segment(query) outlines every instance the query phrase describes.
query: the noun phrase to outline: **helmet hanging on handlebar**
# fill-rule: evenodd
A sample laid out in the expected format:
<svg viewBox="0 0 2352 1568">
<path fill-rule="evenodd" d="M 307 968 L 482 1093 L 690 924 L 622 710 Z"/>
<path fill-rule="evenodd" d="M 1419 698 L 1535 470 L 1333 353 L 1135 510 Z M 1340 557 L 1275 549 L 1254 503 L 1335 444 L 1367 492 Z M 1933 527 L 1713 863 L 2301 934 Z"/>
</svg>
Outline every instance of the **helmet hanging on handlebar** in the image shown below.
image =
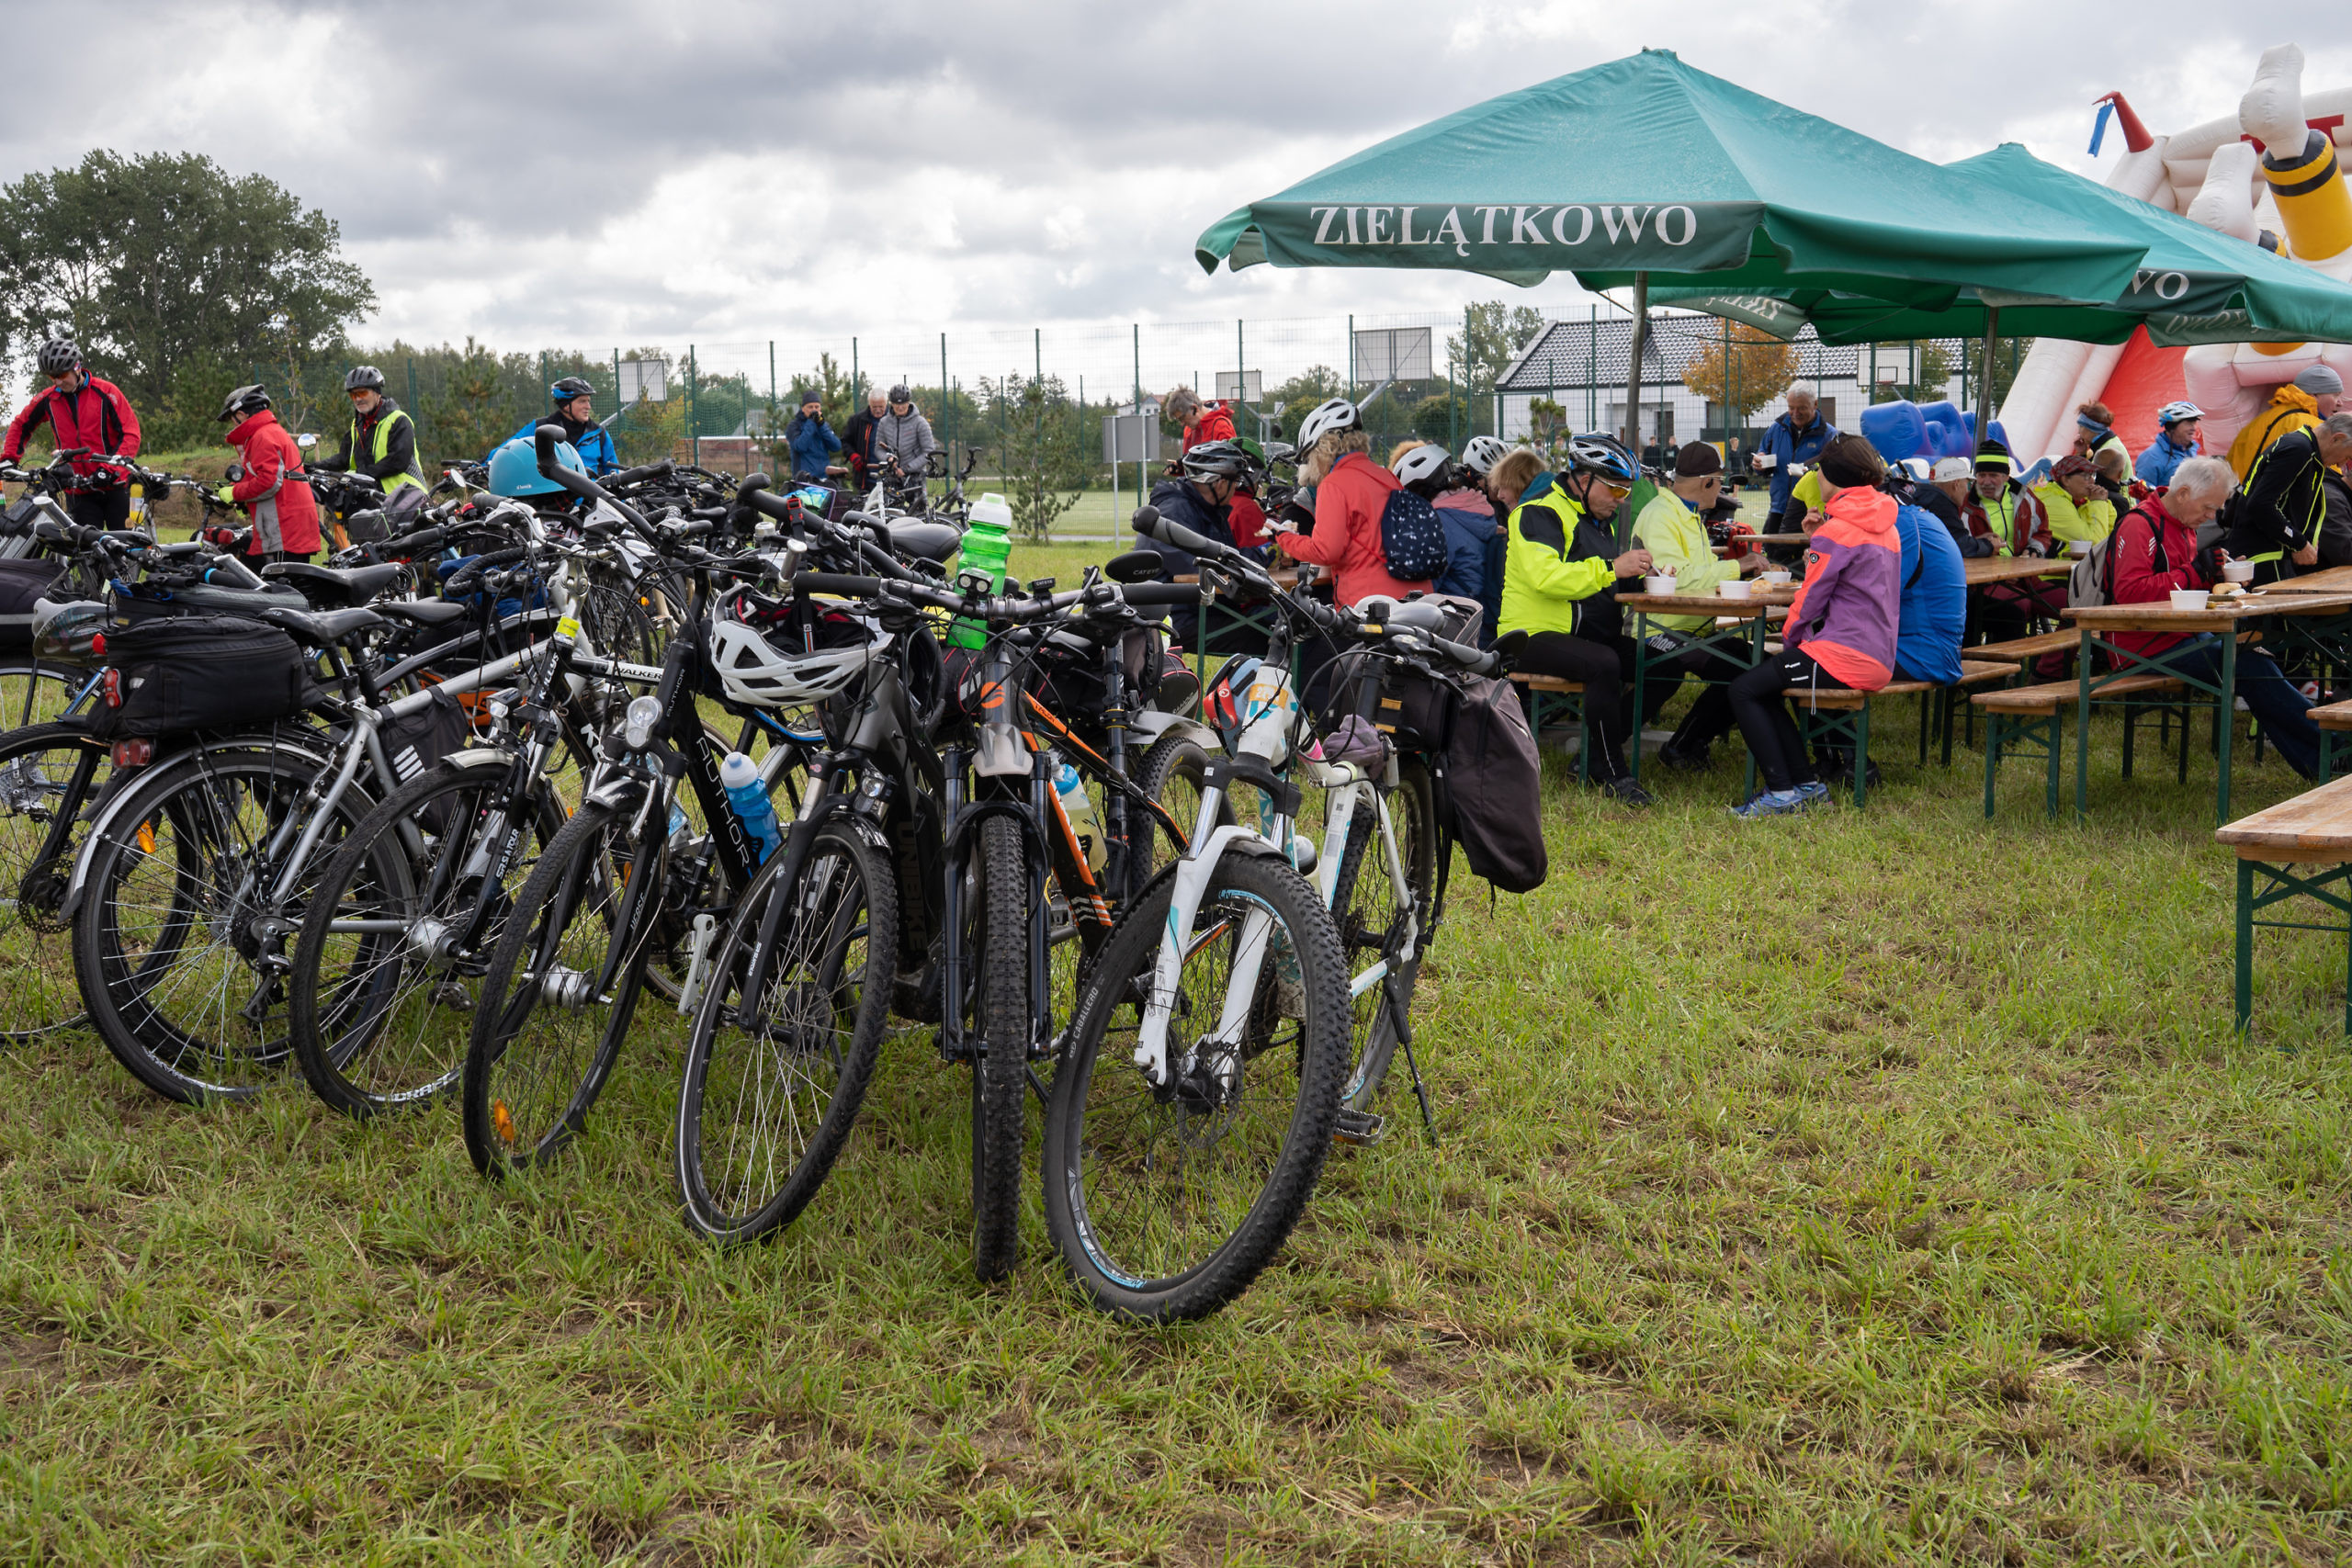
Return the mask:
<svg viewBox="0 0 2352 1568">
<path fill-rule="evenodd" d="M 500 446 L 490 457 L 486 488 L 498 496 L 514 498 L 562 492 L 564 488 L 539 473 L 534 442 L 529 436 L 519 436 Z M 584 475 L 587 469 L 576 448 L 569 442 L 556 444 L 555 452 L 559 465 Z"/>
</svg>

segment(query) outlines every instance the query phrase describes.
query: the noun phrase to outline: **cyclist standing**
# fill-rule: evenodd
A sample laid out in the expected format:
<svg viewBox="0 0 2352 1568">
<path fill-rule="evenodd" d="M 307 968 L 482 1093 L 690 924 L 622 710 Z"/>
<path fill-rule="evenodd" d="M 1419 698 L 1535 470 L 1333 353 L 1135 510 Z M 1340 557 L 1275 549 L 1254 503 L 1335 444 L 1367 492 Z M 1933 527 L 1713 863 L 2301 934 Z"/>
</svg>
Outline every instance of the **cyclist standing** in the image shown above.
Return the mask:
<svg viewBox="0 0 2352 1568">
<path fill-rule="evenodd" d="M 242 470 L 225 498 L 245 508 L 254 522 L 247 555 L 264 561 L 308 560 L 322 545 L 318 504 L 306 480 L 299 447 L 271 411 L 271 401 L 262 384 L 236 388 L 226 399 L 218 418 L 231 425 L 225 440 L 238 451 Z"/>
<path fill-rule="evenodd" d="M 555 423 L 565 429 L 564 440 L 576 450 L 591 478 L 616 471 L 621 467 L 616 449 L 608 431 L 593 417 L 593 386 L 582 377 L 568 376 L 555 382 L 548 390 L 554 406 L 548 419 L 525 423 L 511 439 L 530 439 L 540 423 Z"/>
<path fill-rule="evenodd" d="M 67 512 L 79 524 L 111 528 L 126 526 L 130 509 L 129 489 L 121 472 L 104 462 L 105 456 L 133 458 L 141 449 L 141 433 L 134 412 L 117 386 L 89 375 L 74 343 L 58 336 L 44 343 L 38 353 L 38 369 L 51 385 L 37 394 L 13 420 L 0 446 L 0 462 L 16 463 L 31 431 L 45 422 L 51 427 L 56 449 L 86 448 L 85 455 L 71 458 L 73 469 L 85 487 L 71 494 Z"/>
<path fill-rule="evenodd" d="M 418 451 L 413 419 L 383 392 L 384 378 L 379 368 L 362 364 L 347 374 L 345 388 L 354 412 L 344 452 L 334 458 L 312 465 L 321 471 L 349 471 L 372 477 L 384 491 L 386 521 L 390 533 L 404 532 L 406 521 L 423 508 L 429 493 Z"/>
<path fill-rule="evenodd" d="M 873 429 L 873 460 L 887 475 L 894 464 L 910 493 L 920 495 L 931 456 L 939 446 L 929 422 L 915 408 L 910 389 L 903 383 L 891 387 L 888 395 L 888 409 Z"/>
</svg>

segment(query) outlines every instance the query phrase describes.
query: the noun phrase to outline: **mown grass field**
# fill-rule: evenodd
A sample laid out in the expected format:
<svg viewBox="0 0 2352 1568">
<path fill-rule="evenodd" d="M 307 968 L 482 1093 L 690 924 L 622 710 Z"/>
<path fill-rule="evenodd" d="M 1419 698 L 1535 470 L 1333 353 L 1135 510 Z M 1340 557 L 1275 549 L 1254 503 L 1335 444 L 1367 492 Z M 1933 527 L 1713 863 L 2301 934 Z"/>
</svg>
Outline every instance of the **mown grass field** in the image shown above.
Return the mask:
<svg viewBox="0 0 2352 1568">
<path fill-rule="evenodd" d="M 2352 1545 L 2352 1278 L 2342 938 L 2266 935 L 2254 1037 L 2230 1030 L 2231 863 L 2211 845 L 2210 763 L 2181 791 L 2153 755 L 2126 786 L 2106 738 L 2087 828 L 2045 824 L 2034 769 L 2013 768 L 1997 823 L 1981 818 L 1977 753 L 1920 774 L 1907 763 L 1907 713 L 1880 727 L 1889 779 L 1868 810 L 1736 826 L 1737 749 L 1639 815 L 1580 793 L 1555 758 L 1546 783 L 1551 880 L 1532 896 L 1494 898 L 1464 877 L 1416 1001 L 1437 1140 L 1397 1093 L 1387 1142 L 1336 1156 L 1291 1247 L 1239 1304 L 1204 1325 L 1143 1330 L 1097 1317 L 1067 1287 L 1033 1213 L 1026 1261 L 1007 1287 L 980 1289 L 967 1272 L 966 1088 L 917 1029 L 898 1035 L 834 1181 L 776 1246 L 722 1256 L 690 1239 L 673 1213 L 666 1151 L 678 1024 L 650 1009 L 579 1156 L 542 1180 L 492 1189 L 474 1177 L 449 1111 L 364 1127 L 326 1113 L 295 1083 L 259 1104 L 190 1111 L 150 1098 L 88 1037 L 0 1057 L 0 1558 L 9 1562 L 1529 1563 L 2341 1562 Z M 2241 773 L 2242 810 L 2295 791 L 2277 760 Z M 1070 580 L 1097 548 L 1021 552 L 1016 571 Z"/>
</svg>

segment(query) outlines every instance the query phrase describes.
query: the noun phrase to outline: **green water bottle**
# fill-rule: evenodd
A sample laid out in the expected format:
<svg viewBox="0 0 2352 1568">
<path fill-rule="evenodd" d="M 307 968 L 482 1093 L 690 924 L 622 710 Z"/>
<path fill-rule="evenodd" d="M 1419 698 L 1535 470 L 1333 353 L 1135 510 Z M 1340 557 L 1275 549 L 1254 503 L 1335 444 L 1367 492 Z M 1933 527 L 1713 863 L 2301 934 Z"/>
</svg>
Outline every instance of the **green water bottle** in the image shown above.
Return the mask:
<svg viewBox="0 0 2352 1568">
<path fill-rule="evenodd" d="M 1011 509 L 1001 495 L 988 491 L 971 506 L 968 527 L 962 540 L 956 573 L 979 572 L 987 574 L 992 593 L 1003 592 L 1010 552 Z M 985 646 L 986 629 L 978 621 L 958 616 L 953 621 L 948 640 L 953 647 L 976 649 Z"/>
</svg>

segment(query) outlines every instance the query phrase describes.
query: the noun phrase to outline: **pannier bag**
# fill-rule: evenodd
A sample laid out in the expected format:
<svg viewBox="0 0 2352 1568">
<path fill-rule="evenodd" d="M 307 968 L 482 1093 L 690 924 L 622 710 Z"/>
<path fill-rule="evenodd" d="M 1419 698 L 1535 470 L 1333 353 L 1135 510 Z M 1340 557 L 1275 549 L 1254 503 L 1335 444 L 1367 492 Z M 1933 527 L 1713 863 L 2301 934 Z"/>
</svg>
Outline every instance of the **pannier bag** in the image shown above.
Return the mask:
<svg viewBox="0 0 2352 1568">
<path fill-rule="evenodd" d="M 0 653 L 28 654 L 32 651 L 36 604 L 62 573 L 62 563 L 40 557 L 17 559 L 0 559 Z"/>
<path fill-rule="evenodd" d="M 1308 702 L 1328 733 L 1336 734 L 1352 718 L 1369 721 L 1401 750 L 1410 752 L 1444 752 L 1460 692 L 1453 685 L 1383 660 L 1383 683 L 1376 689 L 1374 711 L 1362 711 L 1361 686 L 1371 652 L 1353 649 L 1340 656 L 1309 680 Z"/>
<path fill-rule="evenodd" d="M 432 701 L 418 712 L 383 721 L 379 737 L 395 777 L 403 784 L 422 775 L 447 757 L 464 748 L 475 728 L 475 709 L 465 701 L 478 693 L 453 694 L 436 687 L 429 689 Z M 420 814 L 424 828 L 437 835 L 447 830 L 454 797 L 444 795 Z"/>
<path fill-rule="evenodd" d="M 1518 694 L 1507 681 L 1464 676 L 1447 745 L 1447 788 L 1455 838 L 1472 872 L 1503 890 L 1524 894 L 1543 885 L 1549 871 L 1541 818 L 1541 769 L 1537 748 Z"/>
<path fill-rule="evenodd" d="M 290 636 L 261 623 L 228 616 L 188 616 L 148 621 L 107 632 L 102 700 L 91 710 L 90 731 L 102 740 L 265 725 L 297 716 L 317 697 L 305 656 Z"/>
</svg>

